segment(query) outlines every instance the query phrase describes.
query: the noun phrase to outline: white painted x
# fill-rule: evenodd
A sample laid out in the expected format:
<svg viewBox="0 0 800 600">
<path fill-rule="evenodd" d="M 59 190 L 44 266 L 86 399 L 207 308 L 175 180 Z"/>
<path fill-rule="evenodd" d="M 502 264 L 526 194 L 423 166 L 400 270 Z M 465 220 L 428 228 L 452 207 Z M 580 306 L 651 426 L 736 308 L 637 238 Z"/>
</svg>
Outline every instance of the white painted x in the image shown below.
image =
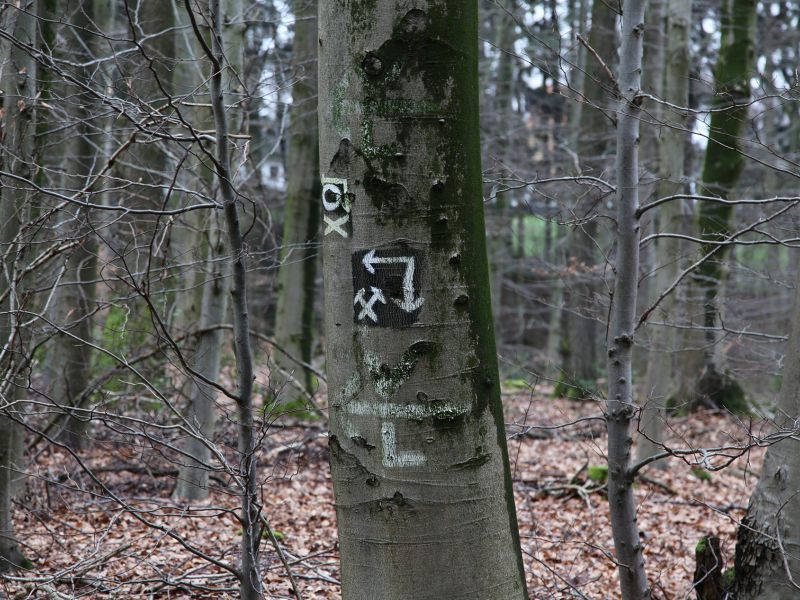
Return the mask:
<svg viewBox="0 0 800 600">
<path fill-rule="evenodd" d="M 342 237 L 347 238 L 349 233 L 342 227 L 348 223 L 350 218 L 349 214 L 345 214 L 345 215 L 334 221 L 326 215 L 323 215 L 324 223 L 326 226 L 324 233 L 325 236 L 334 231 L 340 234 Z"/>
<path fill-rule="evenodd" d="M 373 308 L 378 301 L 386 305 L 386 300 L 380 289 L 370 285 L 370 288 L 372 295 L 369 300 L 365 299 L 366 290 L 362 287 L 357 293 L 354 300 L 354 305 L 359 304 L 363 307 L 358 316 L 359 321 L 369 318 L 373 320 L 373 322 L 378 323 L 378 318 Z"/>
</svg>

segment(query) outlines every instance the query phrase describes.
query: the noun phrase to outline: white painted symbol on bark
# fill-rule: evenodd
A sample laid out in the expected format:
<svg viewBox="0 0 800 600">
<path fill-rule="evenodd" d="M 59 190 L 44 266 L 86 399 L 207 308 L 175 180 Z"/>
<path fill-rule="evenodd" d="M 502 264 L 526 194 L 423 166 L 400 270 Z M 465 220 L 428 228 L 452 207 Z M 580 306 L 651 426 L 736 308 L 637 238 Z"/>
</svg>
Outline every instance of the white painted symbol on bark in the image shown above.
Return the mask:
<svg viewBox="0 0 800 600">
<path fill-rule="evenodd" d="M 326 213 L 334 213 L 342 210 L 346 213 L 342 215 L 327 216 L 327 214 L 323 215 L 323 221 L 325 225 L 324 236 L 334 232 L 345 238 L 349 237 L 345 227 L 350 221 L 350 214 L 351 206 L 347 199 L 348 187 L 346 179 L 336 178 L 322 177 L 322 199 L 323 207 Z M 333 201 L 328 197 L 333 196 Z"/>
<path fill-rule="evenodd" d="M 381 428 L 383 457 L 382 462 L 385 467 L 390 468 L 415 467 L 426 464 L 426 458 L 422 453 L 414 451 L 397 451 L 397 445 L 395 425 L 390 422 L 383 422 Z"/>
<path fill-rule="evenodd" d="M 386 301 L 381 290 L 373 286 L 370 286 L 370 290 L 372 294 L 370 298 L 366 300 L 366 290 L 363 288 L 359 289 L 354 300 L 354 305 L 360 304 L 362 309 L 358 316 L 359 321 L 369 318 L 376 323 L 378 322 L 378 317 L 374 310 L 374 306 L 378 301 L 386 305 Z"/>
<path fill-rule="evenodd" d="M 350 220 L 350 215 L 346 214 L 338 219 L 334 220 L 325 215 L 323 217 L 325 228 L 324 235 L 327 235 L 332 232 L 336 232 L 343 237 L 347 239 L 348 234 L 344 227 Z"/>
<path fill-rule="evenodd" d="M 375 256 L 376 250 L 372 249 L 363 256 L 362 262 L 366 270 L 371 274 L 375 274 L 375 266 L 382 264 L 406 264 L 403 280 L 403 300 L 392 298 L 392 301 L 402 310 L 410 313 L 419 309 L 424 304 L 424 298 L 417 297 L 413 285 L 415 266 L 415 258 L 409 256 L 387 257 L 379 257 Z"/>
</svg>

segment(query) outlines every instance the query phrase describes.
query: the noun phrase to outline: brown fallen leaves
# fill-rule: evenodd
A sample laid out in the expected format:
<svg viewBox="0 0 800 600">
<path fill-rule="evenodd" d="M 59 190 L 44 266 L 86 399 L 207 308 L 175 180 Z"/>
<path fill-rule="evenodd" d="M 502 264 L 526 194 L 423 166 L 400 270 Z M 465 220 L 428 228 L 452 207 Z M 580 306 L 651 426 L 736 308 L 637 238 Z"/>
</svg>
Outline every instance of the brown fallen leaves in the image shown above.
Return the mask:
<svg viewBox="0 0 800 600">
<path fill-rule="evenodd" d="M 96 480 L 86 474 L 69 454 L 58 449 L 41 452 L 30 467 L 27 492 L 17 500 L 16 527 L 34 570 L 0 579 L 0 598 L 238 598 L 236 579 L 221 565 L 238 563 L 238 497 L 220 480 L 209 503 L 188 507 L 170 500 L 175 468 L 149 445 L 120 445 L 120 440 L 105 431 L 92 449 L 80 458 L 95 471 Z M 531 599 L 617 598 L 617 575 L 601 470 L 605 454 L 605 431 L 600 404 L 552 400 L 544 389 L 532 396 L 507 395 L 509 446 Z M 707 475 L 693 462 L 703 462 L 700 454 L 670 461 L 667 471 L 646 470 L 647 480 L 636 485 L 640 527 L 654 598 L 674 599 L 690 597 L 695 545 L 703 534 L 719 535 L 724 553 L 732 560 L 736 526 L 747 503 L 764 451 L 760 449 L 745 453 L 724 470 Z M 335 517 L 327 459 L 327 439 L 320 423 L 306 426 L 288 421 L 268 434 L 260 457 L 264 508 L 305 599 L 340 599 Z M 704 413 L 670 420 L 669 442 L 674 448 L 725 446 L 747 441 L 752 424 L 721 414 Z M 263 558 L 265 586 L 270 598 L 293 598 L 290 583 L 273 547 L 265 540 Z M 701 467 L 711 468 L 722 462 L 712 457 Z M 189 552 L 189 545 L 219 565 Z M 550 428 L 575 421 L 570 427 Z"/>
</svg>

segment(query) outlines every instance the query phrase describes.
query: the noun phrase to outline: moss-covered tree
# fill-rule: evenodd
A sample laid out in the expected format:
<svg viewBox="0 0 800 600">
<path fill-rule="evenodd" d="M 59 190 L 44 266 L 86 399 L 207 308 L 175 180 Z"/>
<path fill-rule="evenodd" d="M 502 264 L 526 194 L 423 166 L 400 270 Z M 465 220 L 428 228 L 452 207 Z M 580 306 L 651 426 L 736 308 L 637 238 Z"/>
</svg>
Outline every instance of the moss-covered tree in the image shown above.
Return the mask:
<svg viewBox="0 0 800 600">
<path fill-rule="evenodd" d="M 418 8 L 388 0 L 346 3 L 322 0 L 320 12 L 320 154 L 325 222 L 329 225 L 323 242 L 332 475 L 336 500 L 341 557 L 342 593 L 344 600 L 419 600 L 430 598 L 522 599 L 527 597 L 510 478 L 493 331 L 483 212 L 478 122 L 477 3 L 473 0 L 431 0 Z"/>
<path fill-rule="evenodd" d="M 701 193 L 727 199 L 736 186 L 745 163 L 745 158 L 742 152 L 750 97 L 750 77 L 754 64 L 754 39 L 757 2 L 753 0 L 724 0 L 721 14 L 722 40 L 719 57 L 715 71 L 716 88 L 712 106 L 708 143 L 703 164 Z M 736 411 L 743 408 L 743 394 L 739 385 L 725 373 L 721 373 L 715 363 L 714 356 L 719 309 L 717 302 L 721 283 L 727 246 L 716 244 L 730 236 L 733 216 L 733 205 L 715 202 L 700 202 L 698 216 L 698 231 L 705 242 L 700 249 L 701 256 L 709 256 L 692 276 L 692 296 L 698 296 L 703 304 L 701 326 L 705 328 L 705 348 L 700 351 L 686 353 L 680 401 L 725 406 Z"/>
</svg>

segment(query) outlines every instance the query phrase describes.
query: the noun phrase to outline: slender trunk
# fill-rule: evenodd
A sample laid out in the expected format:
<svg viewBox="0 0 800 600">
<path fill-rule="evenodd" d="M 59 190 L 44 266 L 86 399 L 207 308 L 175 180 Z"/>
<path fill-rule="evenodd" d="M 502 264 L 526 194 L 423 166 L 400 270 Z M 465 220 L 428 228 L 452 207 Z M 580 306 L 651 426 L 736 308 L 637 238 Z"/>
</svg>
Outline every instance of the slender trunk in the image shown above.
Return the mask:
<svg viewBox="0 0 800 600">
<path fill-rule="evenodd" d="M 258 600 L 264 597 L 259 564 L 259 549 L 260 533 L 256 450 L 257 443 L 253 403 L 253 354 L 249 334 L 250 330 L 246 291 L 246 251 L 240 223 L 237 201 L 238 196 L 234 184 L 234 173 L 231 167 L 230 145 L 223 87 L 223 71 L 236 65 L 233 61 L 226 61 L 222 33 L 223 16 L 219 0 L 208 0 L 212 45 L 209 49 L 198 29 L 191 0 L 184 0 L 192 25 L 211 62 L 210 93 L 216 132 L 216 169 L 227 229 L 228 244 L 232 262 L 233 281 L 231 291 L 231 298 L 234 321 L 234 348 L 236 353 L 239 424 L 238 446 L 241 459 L 241 475 L 243 483 L 241 520 L 242 524 L 241 572 L 240 591 L 242 600 Z M 232 9 L 237 3 L 226 4 L 226 19 L 240 19 L 240 11 Z"/>
<path fill-rule="evenodd" d="M 619 571 L 622 600 L 643 600 L 651 597 L 644 567 L 644 559 L 637 524 L 630 451 L 632 443 L 631 422 L 635 413 L 632 386 L 632 366 L 637 298 L 639 255 L 639 221 L 637 215 L 639 196 L 638 148 L 641 111 L 641 80 L 645 0 L 624 0 L 619 76 L 620 99 L 617 115 L 617 252 L 615 268 L 615 282 L 608 348 L 608 390 L 607 413 L 608 443 L 608 497 L 612 529 Z"/>
<path fill-rule="evenodd" d="M 200 331 L 196 337 L 196 348 L 192 349 L 194 369 L 199 375 L 209 381 L 217 381 L 219 376 L 221 351 L 224 340 L 222 330 L 209 330 L 211 326 L 225 322 L 228 314 L 228 298 L 230 287 L 230 270 L 227 262 L 223 231 L 218 221 L 219 215 L 214 214 L 198 224 L 206 241 L 204 268 L 197 274 L 196 283 L 201 291 L 199 318 Z M 216 389 L 200 380 L 191 378 L 187 419 L 196 427 L 196 432 L 185 440 L 184 450 L 191 458 L 181 467 L 173 497 L 190 501 L 205 500 L 209 495 L 208 485 L 211 453 L 209 445 L 213 440 L 216 429 Z M 231 91 L 239 87 L 236 74 L 242 72 L 243 58 L 243 32 L 239 24 L 240 0 L 225 0 L 224 5 L 225 15 L 224 40 L 226 64 L 233 68 L 224 70 L 222 78 L 226 101 L 225 106 L 231 105 L 238 98 Z M 211 188 L 213 175 L 202 162 L 198 160 L 199 179 Z M 199 59 L 199 47 L 194 36 L 186 36 L 187 53 Z M 236 109 L 227 119 L 234 130 L 241 123 L 242 113 Z M 209 116 L 205 110 L 199 108 L 196 113 L 201 129 Z M 193 311 L 187 311 L 182 315 L 185 320 Z M 190 219 L 189 225 L 197 221 Z"/>
<path fill-rule="evenodd" d="M 196 372 L 211 382 L 219 378 L 221 352 L 224 340 L 221 329 L 208 330 L 211 326 L 224 322 L 227 312 L 227 299 L 229 291 L 229 278 L 222 233 L 217 226 L 211 225 L 208 234 L 211 247 L 204 281 L 202 287 L 203 293 L 200 315 L 200 330 L 194 362 Z M 208 484 L 210 451 L 208 446 L 213 440 L 216 422 L 216 388 L 196 379 L 192 383 L 187 419 L 198 431 L 187 439 L 183 449 L 193 460 L 181 466 L 173 497 L 192 501 L 205 500 L 209 494 Z"/>
<path fill-rule="evenodd" d="M 8 179 L 0 181 L 0 247 L 3 265 L 0 274 L 0 291 L 7 294 L 6 299 L 0 302 L 0 371 L 4 374 L 0 398 L 0 572 L 29 566 L 21 551 L 14 532 L 12 497 L 22 470 L 21 444 L 23 431 L 18 421 L 23 416 L 18 404 L 12 405 L 17 396 L 16 391 L 24 382 L 14 381 L 19 362 L 27 357 L 27 351 L 16 321 L 16 275 L 21 266 L 22 248 L 19 242 L 20 231 L 33 200 L 26 186 L 17 180 Z M 37 64 L 27 52 L 4 40 L 0 45 L 0 81 L 3 89 L 2 106 L 3 145 L 0 149 L 0 164 L 3 170 L 30 180 L 33 176 L 37 89 Z M 5 14 L 0 13 L 0 23 L 6 31 L 13 31 L 14 38 L 22 44 L 36 47 L 37 0 L 26 0 L 13 7 L 6 7 Z"/>
<path fill-rule="evenodd" d="M 665 403 L 674 391 L 673 365 L 677 339 L 672 327 L 657 326 L 651 334 L 652 348 L 647 366 L 646 383 L 642 393 L 642 405 L 639 428 L 641 434 L 637 442 L 637 462 L 663 450 Z M 689 58 L 689 42 L 691 15 L 691 0 L 669 0 L 666 35 L 667 45 L 664 57 L 664 99 L 677 107 L 688 106 Z M 675 114 L 661 131 L 659 147 L 657 197 L 664 197 L 681 193 L 683 189 L 684 157 L 686 144 L 685 117 Z M 656 280 L 656 289 L 659 293 L 673 283 L 679 271 L 682 244 L 674 238 L 664 238 L 658 242 L 657 256 L 661 259 Z M 664 204 L 659 213 L 659 221 L 662 231 L 682 232 L 685 208 L 677 201 Z M 659 321 L 675 320 L 676 299 L 673 294 L 662 301 Z M 658 468 L 666 468 L 666 459 L 652 465 Z"/>
<path fill-rule="evenodd" d="M 313 375 L 298 364 L 298 360 L 307 363 L 311 363 L 314 337 L 314 307 L 318 233 L 320 213 L 319 153 L 317 123 L 317 1 L 297 0 L 295 4 L 295 21 L 293 69 L 297 79 L 293 87 L 287 153 L 287 193 L 280 269 L 278 276 L 278 295 L 275 330 L 276 341 L 287 353 L 277 353 L 274 360 L 283 374 L 273 373 L 271 387 L 285 399 L 294 399 L 298 397 L 285 374 L 291 375 L 308 392 L 313 391 Z"/>
<path fill-rule="evenodd" d="M 800 441 L 796 434 L 798 420 L 800 416 L 800 270 L 795 288 L 795 303 L 788 346 L 785 354 L 783 379 L 776 412 L 776 428 L 785 437 L 768 448 L 758 485 L 751 497 L 747 512 L 738 530 L 735 561 L 735 586 L 738 600 L 784 600 L 797 597 L 800 592 L 800 496 L 797 492 L 800 487 Z"/>
<path fill-rule="evenodd" d="M 527 598 L 510 477 L 492 321 L 483 212 L 478 113 L 477 2 L 460 0 L 428 0 L 424 10 L 388 0 L 342 6 L 337 0 L 322 0 L 320 14 L 320 157 L 325 215 L 341 222 L 342 231 L 330 231 L 324 238 L 324 261 L 331 459 L 340 541 L 342 592 L 344 600 L 405 600 L 473 598 L 507 600 Z"/>
<path fill-rule="evenodd" d="M 54 403 L 67 413 L 61 418 L 57 438 L 69 447 L 75 449 L 85 448 L 88 442 L 88 428 L 90 421 L 71 409 L 81 408 L 78 398 L 89 383 L 92 354 L 90 346 L 77 341 L 75 337 L 85 340 L 91 339 L 93 322 L 91 314 L 95 308 L 97 264 L 97 240 L 93 232 L 96 226 L 89 211 L 67 206 L 59 220 L 58 232 L 62 237 L 78 239 L 80 244 L 66 259 L 60 285 L 53 303 L 52 318 L 54 323 L 72 335 L 60 333 L 55 336 L 48 358 L 48 395 Z M 61 187 L 68 190 L 83 189 L 100 159 L 100 148 L 89 140 L 94 130 L 91 123 L 91 110 L 97 103 L 84 95 L 74 86 L 62 84 L 64 109 L 76 123 L 69 131 L 72 136 L 78 135 L 75 144 L 62 154 L 63 164 L 57 166 L 63 173 Z M 95 55 L 100 55 L 102 37 L 95 35 L 87 36 L 86 31 L 91 31 L 96 21 L 95 2 L 87 1 L 75 6 L 64 29 L 66 59 L 78 64 L 85 63 Z M 91 74 L 88 69 L 77 69 L 75 75 L 84 81 L 90 80 Z"/>
<path fill-rule="evenodd" d="M 598 319 L 595 313 L 598 277 L 595 273 L 598 229 L 595 218 L 597 209 L 604 199 L 604 192 L 589 187 L 575 205 L 573 217 L 576 223 L 570 237 L 568 254 L 569 270 L 573 274 L 565 284 L 564 295 L 566 334 L 561 343 L 565 360 L 563 371 L 564 384 L 556 391 L 563 395 L 582 397 L 591 394 L 600 370 L 599 345 L 596 341 L 602 336 Z M 610 144 L 608 108 L 612 83 L 606 74 L 606 67 L 613 69 L 617 62 L 616 24 L 618 15 L 611 5 L 601 0 L 595 0 L 592 5 L 592 22 L 588 43 L 604 62 L 605 67 L 593 56 L 587 56 L 584 88 L 586 101 L 579 115 L 581 170 L 584 174 L 599 177 L 606 175 L 610 164 L 609 154 Z"/>
</svg>

